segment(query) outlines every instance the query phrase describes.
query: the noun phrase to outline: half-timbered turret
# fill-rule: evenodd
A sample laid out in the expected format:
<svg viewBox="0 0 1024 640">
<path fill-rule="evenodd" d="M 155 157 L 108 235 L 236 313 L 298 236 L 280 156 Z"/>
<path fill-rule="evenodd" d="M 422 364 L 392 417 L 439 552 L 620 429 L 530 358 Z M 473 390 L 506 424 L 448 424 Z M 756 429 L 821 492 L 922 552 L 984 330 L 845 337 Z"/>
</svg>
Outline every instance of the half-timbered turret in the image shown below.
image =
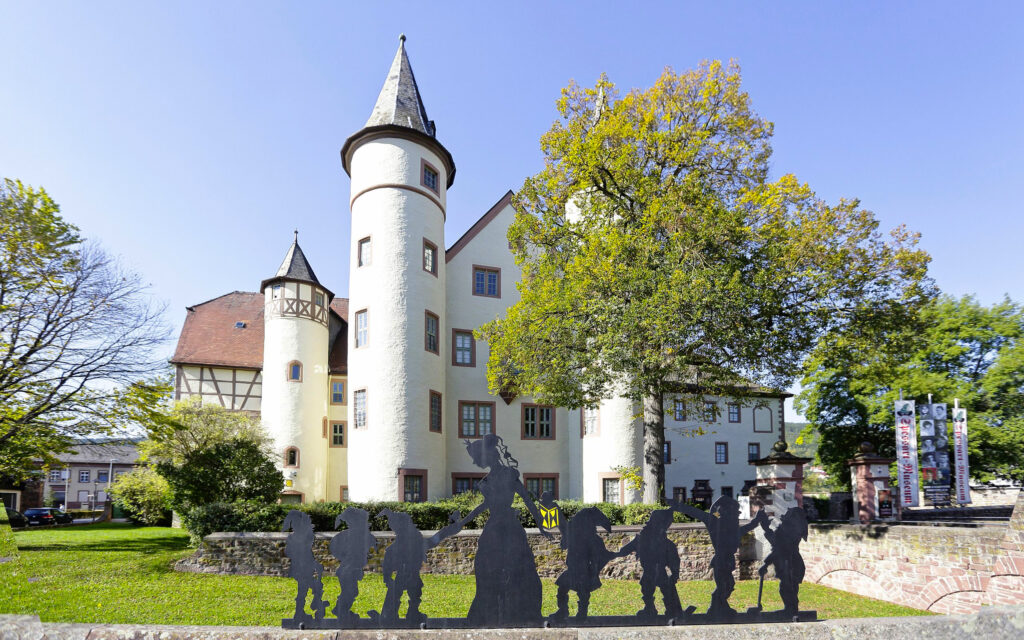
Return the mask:
<svg viewBox="0 0 1024 640">
<path fill-rule="evenodd" d="M 325 460 L 327 445 L 322 429 L 328 410 L 325 391 L 328 387 L 329 323 L 329 305 L 333 294 L 321 285 L 298 244 L 297 236 L 276 274 L 260 283 L 264 299 L 264 345 L 262 423 L 273 440 L 286 481 L 284 497 L 295 496 L 294 501 L 336 499 L 326 493 Z"/>
</svg>

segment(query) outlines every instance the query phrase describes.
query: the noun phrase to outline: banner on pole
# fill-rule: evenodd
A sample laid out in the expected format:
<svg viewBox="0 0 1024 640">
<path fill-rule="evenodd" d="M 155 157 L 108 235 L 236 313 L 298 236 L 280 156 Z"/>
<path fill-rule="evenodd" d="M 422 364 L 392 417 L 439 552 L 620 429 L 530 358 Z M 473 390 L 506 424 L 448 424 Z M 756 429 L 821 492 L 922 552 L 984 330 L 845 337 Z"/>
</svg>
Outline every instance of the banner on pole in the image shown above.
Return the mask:
<svg viewBox="0 0 1024 640">
<path fill-rule="evenodd" d="M 951 471 L 948 442 L 947 407 L 946 403 L 936 403 L 917 406 L 917 413 L 920 419 L 920 433 L 919 446 L 921 454 L 921 474 L 923 479 L 925 504 L 929 506 L 949 506 L 951 502 L 950 488 L 951 482 Z"/>
<path fill-rule="evenodd" d="M 902 507 L 914 507 L 919 505 L 918 494 L 919 490 L 917 444 L 915 417 L 915 402 L 911 400 L 898 400 L 895 404 L 896 442 L 899 494 L 899 502 Z"/>
<path fill-rule="evenodd" d="M 956 480 L 955 485 L 956 501 L 961 504 L 971 503 L 969 480 L 968 450 L 967 441 L 968 436 L 967 427 L 966 409 L 958 407 L 953 409 L 954 452 Z"/>
</svg>

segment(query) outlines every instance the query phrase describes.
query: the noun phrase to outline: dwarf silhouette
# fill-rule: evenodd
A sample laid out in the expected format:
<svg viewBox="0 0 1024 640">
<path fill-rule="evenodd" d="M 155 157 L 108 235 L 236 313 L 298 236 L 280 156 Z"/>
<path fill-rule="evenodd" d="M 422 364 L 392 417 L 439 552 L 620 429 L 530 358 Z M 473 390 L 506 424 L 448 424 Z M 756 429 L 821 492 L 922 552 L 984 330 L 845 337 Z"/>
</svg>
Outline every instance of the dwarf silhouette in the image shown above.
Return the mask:
<svg viewBox="0 0 1024 640">
<path fill-rule="evenodd" d="M 329 548 L 331 553 L 339 562 L 339 566 L 335 573 L 342 588 L 333 612 L 341 621 L 352 622 L 359 616 L 351 610 L 359 591 L 358 584 L 362 577 L 369 553 L 375 546 L 377 541 L 370 531 L 368 523 L 368 513 L 362 509 L 349 507 L 337 517 L 334 527 L 338 528 L 342 521 L 348 526 L 332 538 Z"/>
<path fill-rule="evenodd" d="M 458 531 L 459 527 L 454 523 L 447 526 L 428 539 L 424 539 L 421 533 L 416 527 L 408 513 L 396 512 L 389 509 L 385 509 L 380 512 L 387 517 L 389 528 L 397 535 L 394 541 L 386 550 L 382 563 L 383 580 L 387 588 L 385 599 L 379 617 L 384 621 L 394 621 L 399 618 L 398 613 L 402 593 L 408 594 L 409 604 L 405 619 L 409 621 L 424 622 L 427 617 L 419 611 L 422 594 L 423 581 L 420 577 L 420 571 L 428 550 L 439 544 L 442 540 Z M 461 514 L 456 511 L 452 517 L 456 521 Z M 371 617 L 376 617 L 375 612 L 370 612 Z"/>
<path fill-rule="evenodd" d="M 282 526 L 282 531 L 292 530 L 286 541 L 285 554 L 290 559 L 289 576 L 297 580 L 298 586 L 295 602 L 295 620 L 305 622 L 310 620 L 310 616 L 305 612 L 305 602 L 307 593 L 312 592 L 313 598 L 311 604 L 316 620 L 322 621 L 328 602 L 322 599 L 323 592 L 322 575 L 324 568 L 315 558 L 313 554 L 314 531 L 309 514 L 292 509 L 287 515 Z"/>
<path fill-rule="evenodd" d="M 712 505 L 709 513 L 682 502 L 671 502 L 673 509 L 701 521 L 705 526 L 711 539 L 714 550 L 711 566 L 716 586 L 708 612 L 709 616 L 717 618 L 728 618 L 736 612 L 729 605 L 728 601 L 735 587 L 733 572 L 736 567 L 736 554 L 739 548 L 742 535 L 757 527 L 759 523 L 767 521 L 767 517 L 763 510 L 759 511 L 756 517 L 745 525 L 739 526 L 739 503 L 730 496 L 721 496 Z"/>
<path fill-rule="evenodd" d="M 644 608 L 637 612 L 638 617 L 651 617 L 658 615 L 654 602 L 654 594 L 657 589 L 661 590 L 664 603 L 666 616 L 676 618 L 681 617 L 683 613 L 676 588 L 680 567 L 680 560 L 676 546 L 667 536 L 668 528 L 674 518 L 672 508 L 653 511 L 648 522 L 636 537 L 619 550 L 614 556 L 619 557 L 635 552 L 642 569 L 640 584 Z"/>
<path fill-rule="evenodd" d="M 762 578 L 766 574 L 768 565 L 774 565 L 776 575 L 779 580 L 779 592 L 784 606 L 783 611 L 786 616 L 795 616 L 799 613 L 798 591 L 805 574 L 805 566 L 799 551 L 800 540 L 808 540 L 808 523 L 806 513 L 802 507 L 791 507 L 782 517 L 779 525 L 774 529 L 769 528 L 767 518 L 760 520 L 765 537 L 773 548 L 758 571 Z"/>
<path fill-rule="evenodd" d="M 556 580 L 557 590 L 556 600 L 558 607 L 557 611 L 550 616 L 554 620 L 565 620 L 568 616 L 569 591 L 575 591 L 578 598 L 578 610 L 576 618 L 580 620 L 587 618 L 590 594 L 601 586 L 600 574 L 604 566 L 617 555 L 607 549 L 603 540 L 597 532 L 598 526 L 610 533 L 611 523 L 605 514 L 595 507 L 588 507 L 581 510 L 563 525 L 560 547 L 567 550 L 566 561 L 566 570 L 562 572 Z"/>
</svg>

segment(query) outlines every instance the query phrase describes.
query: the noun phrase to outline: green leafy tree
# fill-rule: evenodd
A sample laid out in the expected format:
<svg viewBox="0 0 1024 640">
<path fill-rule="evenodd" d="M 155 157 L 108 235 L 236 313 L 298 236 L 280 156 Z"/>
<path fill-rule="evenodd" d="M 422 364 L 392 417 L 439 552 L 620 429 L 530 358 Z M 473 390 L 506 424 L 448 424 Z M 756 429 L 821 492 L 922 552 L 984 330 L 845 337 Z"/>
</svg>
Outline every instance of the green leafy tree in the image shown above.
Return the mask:
<svg viewBox="0 0 1024 640">
<path fill-rule="evenodd" d="M 133 518 L 145 524 L 154 525 L 166 519 L 171 507 L 171 490 L 167 481 L 153 469 L 149 467 L 139 467 L 121 476 L 110 486 L 110 493 L 115 503 L 123 509 Z"/>
<path fill-rule="evenodd" d="M 753 113 L 737 67 L 712 62 L 680 75 L 667 69 L 653 87 L 619 96 L 605 77 L 592 90 L 571 84 L 557 101 L 560 118 L 541 139 L 545 169 L 526 181 L 514 201 L 517 213 L 508 235 L 522 272 L 519 303 L 477 332 L 490 346 L 488 373 L 491 392 L 507 391 L 570 407 L 594 406 L 604 397 L 620 394 L 643 406 L 644 450 L 644 502 L 656 502 L 664 495 L 663 443 L 666 393 L 739 396 L 752 384 L 778 389 L 788 386 L 810 348 L 827 331 L 851 330 L 920 303 L 929 296 L 925 253 L 915 248 L 917 236 L 900 227 L 883 237 L 873 216 L 852 199 L 829 205 L 791 175 L 768 181 L 772 124 Z"/>
<path fill-rule="evenodd" d="M 154 356 L 154 349 L 166 339 L 167 331 L 161 319 L 162 309 L 152 304 L 139 277 L 123 268 L 96 245 L 83 240 L 76 227 L 61 218 L 58 207 L 45 191 L 7 178 L 0 183 L 0 473 L 25 478 L 41 459 L 44 465 L 58 464 L 55 455 L 68 449 L 76 437 L 109 433 L 159 418 L 159 401 L 170 390 L 166 379 L 157 376 L 166 364 Z"/>
<path fill-rule="evenodd" d="M 231 411 L 217 405 L 205 404 L 197 397 L 174 403 L 163 419 L 149 424 L 148 438 L 138 445 L 140 460 L 155 463 L 183 464 L 194 454 L 218 444 L 239 440 L 250 441 L 269 454 L 270 440 L 258 419 L 246 413 Z"/>
<path fill-rule="evenodd" d="M 254 500 L 258 502 L 275 502 L 284 487 L 284 477 L 274 462 L 260 446 L 250 440 L 233 440 L 195 451 L 180 466 L 161 462 L 156 468 L 171 487 L 172 501 L 176 509 L 185 509 L 215 502 L 235 502 L 239 500 Z"/>
<path fill-rule="evenodd" d="M 941 296 L 915 314 L 907 323 L 855 338 L 827 335 L 810 355 L 796 406 L 821 434 L 818 453 L 824 467 L 835 476 L 849 478 L 844 461 L 852 457 L 861 441 L 870 441 L 882 455 L 895 456 L 894 403 L 902 390 L 904 397 L 924 404 L 930 392 L 934 401 L 951 403 L 956 397 L 968 411 L 970 472 L 979 482 L 1002 478 L 1024 481 L 1024 345 L 1024 310 L 1008 299 L 986 308 L 970 296 L 959 298 Z"/>
</svg>

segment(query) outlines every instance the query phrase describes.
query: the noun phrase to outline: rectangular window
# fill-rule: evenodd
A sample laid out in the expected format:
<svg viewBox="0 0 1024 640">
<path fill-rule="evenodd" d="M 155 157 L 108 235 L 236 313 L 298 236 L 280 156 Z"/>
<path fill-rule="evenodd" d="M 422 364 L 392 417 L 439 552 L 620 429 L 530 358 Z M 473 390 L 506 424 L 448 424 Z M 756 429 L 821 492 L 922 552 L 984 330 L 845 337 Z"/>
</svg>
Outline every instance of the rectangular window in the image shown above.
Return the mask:
<svg viewBox="0 0 1024 640">
<path fill-rule="evenodd" d="M 367 237 L 359 240 L 357 252 L 357 266 L 362 267 L 367 266 L 371 263 L 372 253 L 372 246 L 370 237 Z"/>
<path fill-rule="evenodd" d="M 540 498 L 545 493 L 549 493 L 553 499 L 558 499 L 557 490 L 558 492 L 557 474 L 524 474 L 524 481 L 525 487 L 529 493 L 531 493 L 535 500 Z"/>
<path fill-rule="evenodd" d="M 318 293 L 315 294 L 315 302 L 316 306 L 321 307 L 325 306 L 324 305 L 324 294 L 318 292 Z"/>
<path fill-rule="evenodd" d="M 500 269 L 473 265 L 473 295 L 489 297 L 500 297 Z"/>
<path fill-rule="evenodd" d="M 480 482 L 483 478 L 483 474 L 453 474 L 453 495 L 464 493 L 471 491 L 479 491 Z"/>
<path fill-rule="evenodd" d="M 437 315 L 429 311 L 425 311 L 425 350 L 432 353 L 439 354 L 439 319 Z"/>
<path fill-rule="evenodd" d="M 715 442 L 715 464 L 728 464 L 728 443 L 724 442 Z"/>
<path fill-rule="evenodd" d="M 57 483 L 62 480 L 61 475 L 61 469 L 55 469 L 48 472 L 48 481 L 51 483 Z"/>
<path fill-rule="evenodd" d="M 671 453 L 671 442 L 665 440 L 663 448 L 663 464 L 670 464 L 672 460 Z"/>
<path fill-rule="evenodd" d="M 757 460 L 761 458 L 760 451 L 760 444 L 755 442 L 756 443 L 748 443 L 748 461 Z"/>
<path fill-rule="evenodd" d="M 721 494 L 723 497 L 727 497 L 731 498 L 735 496 L 733 496 L 733 487 L 729 486 L 722 486 L 721 489 Z"/>
<path fill-rule="evenodd" d="M 459 436 L 469 438 L 480 437 L 494 432 L 494 403 L 488 402 L 459 402 L 460 419 L 459 424 Z"/>
<path fill-rule="evenodd" d="M 87 470 L 85 471 L 79 471 L 79 483 L 87 483 L 91 481 L 91 472 Z"/>
<path fill-rule="evenodd" d="M 599 408 L 586 408 L 586 407 L 581 410 L 581 436 L 595 435 L 598 433 L 599 421 Z"/>
<path fill-rule="evenodd" d="M 425 501 L 423 476 L 419 475 L 407 474 L 404 478 L 403 484 L 404 488 L 403 495 L 404 502 L 421 502 Z"/>
<path fill-rule="evenodd" d="M 703 420 L 706 422 L 713 422 L 716 420 L 717 408 L 717 404 L 713 401 L 705 401 L 703 404 Z"/>
<path fill-rule="evenodd" d="M 428 427 L 429 431 L 440 433 L 442 430 L 442 395 L 434 391 L 429 391 L 429 423 Z"/>
<path fill-rule="evenodd" d="M 349 502 L 349 490 L 347 486 L 340 486 L 340 500 L 343 502 Z"/>
<path fill-rule="evenodd" d="M 109 471 L 97 471 L 97 482 L 105 483 L 109 481 Z"/>
<path fill-rule="evenodd" d="M 554 410 L 553 406 L 524 404 L 522 408 L 522 426 L 521 439 L 555 439 Z"/>
<path fill-rule="evenodd" d="M 728 404 L 728 421 L 731 423 L 739 423 L 741 420 L 741 410 L 739 404 Z"/>
<path fill-rule="evenodd" d="M 345 383 L 342 381 L 331 381 L 331 404 L 345 404 Z"/>
<path fill-rule="evenodd" d="M 453 329 L 453 360 L 452 364 L 455 366 L 475 366 L 475 340 L 472 331 Z"/>
<path fill-rule="evenodd" d="M 436 168 L 435 168 L 424 160 L 421 160 L 422 174 L 421 184 L 434 192 L 439 194 L 439 173 Z"/>
<path fill-rule="evenodd" d="M 366 346 L 368 342 L 368 325 L 367 310 L 360 310 L 355 315 L 356 324 L 355 347 L 360 348 Z"/>
<path fill-rule="evenodd" d="M 367 427 L 367 391 L 363 389 L 354 392 L 353 412 L 354 422 L 354 428 L 358 429 Z"/>
<path fill-rule="evenodd" d="M 277 299 L 281 298 L 282 294 L 282 285 L 273 285 L 272 290 L 272 299 Z"/>
<path fill-rule="evenodd" d="M 674 420 L 677 421 L 685 421 L 686 417 L 685 402 L 680 399 L 676 399 L 673 404 Z"/>
<path fill-rule="evenodd" d="M 346 447 L 345 428 L 345 422 L 331 422 L 331 447 Z"/>
<path fill-rule="evenodd" d="M 437 246 L 424 238 L 423 245 L 423 269 L 429 273 L 436 276 L 437 274 Z"/>
<path fill-rule="evenodd" d="M 301 382 L 302 378 L 302 370 L 301 363 L 295 362 L 289 363 L 288 376 L 288 380 Z"/>
<path fill-rule="evenodd" d="M 686 501 L 686 487 L 674 487 L 672 495 L 675 502 L 680 503 Z"/>
<path fill-rule="evenodd" d="M 602 501 L 608 503 L 617 504 L 621 504 L 621 482 L 619 478 L 615 477 L 616 478 L 606 478 L 602 479 Z"/>
</svg>

